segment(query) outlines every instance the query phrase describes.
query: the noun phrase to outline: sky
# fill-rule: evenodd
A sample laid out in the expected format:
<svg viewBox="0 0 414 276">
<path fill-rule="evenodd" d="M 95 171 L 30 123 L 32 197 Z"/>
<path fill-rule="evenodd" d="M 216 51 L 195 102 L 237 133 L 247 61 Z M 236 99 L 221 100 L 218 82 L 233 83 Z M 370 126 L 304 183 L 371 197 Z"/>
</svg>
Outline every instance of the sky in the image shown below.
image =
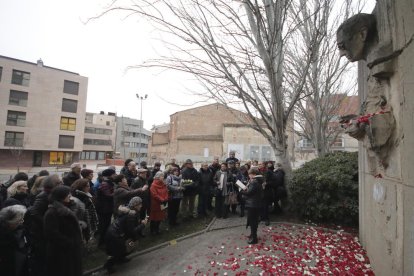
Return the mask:
<svg viewBox="0 0 414 276">
<path fill-rule="evenodd" d="M 190 76 L 170 71 L 150 70 L 127 70 L 128 66 L 140 64 L 146 60 L 156 57 L 163 47 L 157 38 L 157 33 L 151 25 L 137 16 L 127 17 L 114 13 L 86 23 L 87 19 L 99 14 L 108 5 L 108 0 L 0 0 L 0 55 L 6 56 L 35 63 L 40 57 L 43 61 L 44 65 L 78 73 L 89 78 L 87 106 L 87 112 L 116 112 L 118 116 L 123 116 L 139 119 L 141 114 L 140 101 L 136 96 L 137 92 L 140 96 L 149 95 L 143 102 L 142 118 L 146 129 L 150 129 L 152 126 L 169 122 L 169 115 L 178 111 L 205 104 L 190 94 L 189 89 L 197 90 L 200 86 L 194 82 Z M 367 11 L 371 10 L 375 1 L 367 0 L 369 4 Z"/>
</svg>

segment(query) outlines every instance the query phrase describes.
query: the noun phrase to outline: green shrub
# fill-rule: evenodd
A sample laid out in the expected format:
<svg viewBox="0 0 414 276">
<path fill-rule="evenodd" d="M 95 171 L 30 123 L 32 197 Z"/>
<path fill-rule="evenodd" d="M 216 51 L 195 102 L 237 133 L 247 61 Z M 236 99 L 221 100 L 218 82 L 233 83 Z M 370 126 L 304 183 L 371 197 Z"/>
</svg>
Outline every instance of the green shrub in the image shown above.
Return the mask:
<svg viewBox="0 0 414 276">
<path fill-rule="evenodd" d="M 291 210 L 300 216 L 301 218 L 317 222 L 332 223 L 357 226 L 358 222 L 358 153 L 338 152 L 329 154 L 306 163 L 300 168 L 294 171 L 289 186 L 291 205 Z"/>
</svg>

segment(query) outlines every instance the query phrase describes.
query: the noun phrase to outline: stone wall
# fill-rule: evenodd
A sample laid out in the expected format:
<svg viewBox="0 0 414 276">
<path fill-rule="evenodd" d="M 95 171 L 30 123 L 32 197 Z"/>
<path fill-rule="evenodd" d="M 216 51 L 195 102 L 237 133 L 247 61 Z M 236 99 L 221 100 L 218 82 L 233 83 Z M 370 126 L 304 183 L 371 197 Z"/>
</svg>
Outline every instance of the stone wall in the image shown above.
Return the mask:
<svg viewBox="0 0 414 276">
<path fill-rule="evenodd" d="M 385 81 L 385 95 L 389 105 L 392 109 L 396 125 L 391 138 L 390 149 L 388 155 L 388 164 L 380 176 L 372 173 L 370 155 L 365 144 L 360 143 L 360 238 L 367 251 L 376 275 L 414 275 L 414 142 L 414 45 L 413 41 L 414 33 L 414 0 L 378 0 L 374 14 L 376 14 L 379 43 L 391 40 L 393 72 Z M 369 94 L 367 79 L 373 71 L 368 69 L 366 62 L 360 61 L 359 66 L 359 93 L 362 100 Z"/>
</svg>

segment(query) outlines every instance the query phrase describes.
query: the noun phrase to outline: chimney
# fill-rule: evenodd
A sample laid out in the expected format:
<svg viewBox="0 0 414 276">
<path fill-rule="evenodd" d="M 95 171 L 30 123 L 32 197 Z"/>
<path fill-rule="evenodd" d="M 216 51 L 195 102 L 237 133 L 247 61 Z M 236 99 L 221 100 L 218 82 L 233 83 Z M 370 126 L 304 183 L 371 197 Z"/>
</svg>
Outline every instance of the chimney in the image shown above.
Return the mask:
<svg viewBox="0 0 414 276">
<path fill-rule="evenodd" d="M 100 111 L 100 114 L 103 115 L 105 114 L 104 111 Z"/>
<path fill-rule="evenodd" d="M 43 63 L 42 59 L 38 59 L 40 60 L 37 60 L 37 66 L 39 67 L 43 67 L 44 64 Z"/>
</svg>

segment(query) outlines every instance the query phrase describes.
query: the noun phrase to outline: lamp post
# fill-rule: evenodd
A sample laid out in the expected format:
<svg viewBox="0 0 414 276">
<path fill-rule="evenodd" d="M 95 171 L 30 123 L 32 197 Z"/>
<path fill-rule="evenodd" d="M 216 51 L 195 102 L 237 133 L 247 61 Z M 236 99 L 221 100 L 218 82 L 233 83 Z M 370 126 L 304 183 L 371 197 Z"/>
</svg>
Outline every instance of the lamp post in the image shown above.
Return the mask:
<svg viewBox="0 0 414 276">
<path fill-rule="evenodd" d="M 140 101 L 141 105 L 139 106 L 141 107 L 140 112 L 140 127 L 139 140 L 138 157 L 138 163 L 140 163 L 141 159 L 141 142 L 143 126 L 142 115 L 143 108 L 142 107 L 142 102 L 147 99 L 148 95 L 146 94 L 143 96 L 139 96 L 138 92 L 136 95 L 136 96 Z"/>
</svg>

